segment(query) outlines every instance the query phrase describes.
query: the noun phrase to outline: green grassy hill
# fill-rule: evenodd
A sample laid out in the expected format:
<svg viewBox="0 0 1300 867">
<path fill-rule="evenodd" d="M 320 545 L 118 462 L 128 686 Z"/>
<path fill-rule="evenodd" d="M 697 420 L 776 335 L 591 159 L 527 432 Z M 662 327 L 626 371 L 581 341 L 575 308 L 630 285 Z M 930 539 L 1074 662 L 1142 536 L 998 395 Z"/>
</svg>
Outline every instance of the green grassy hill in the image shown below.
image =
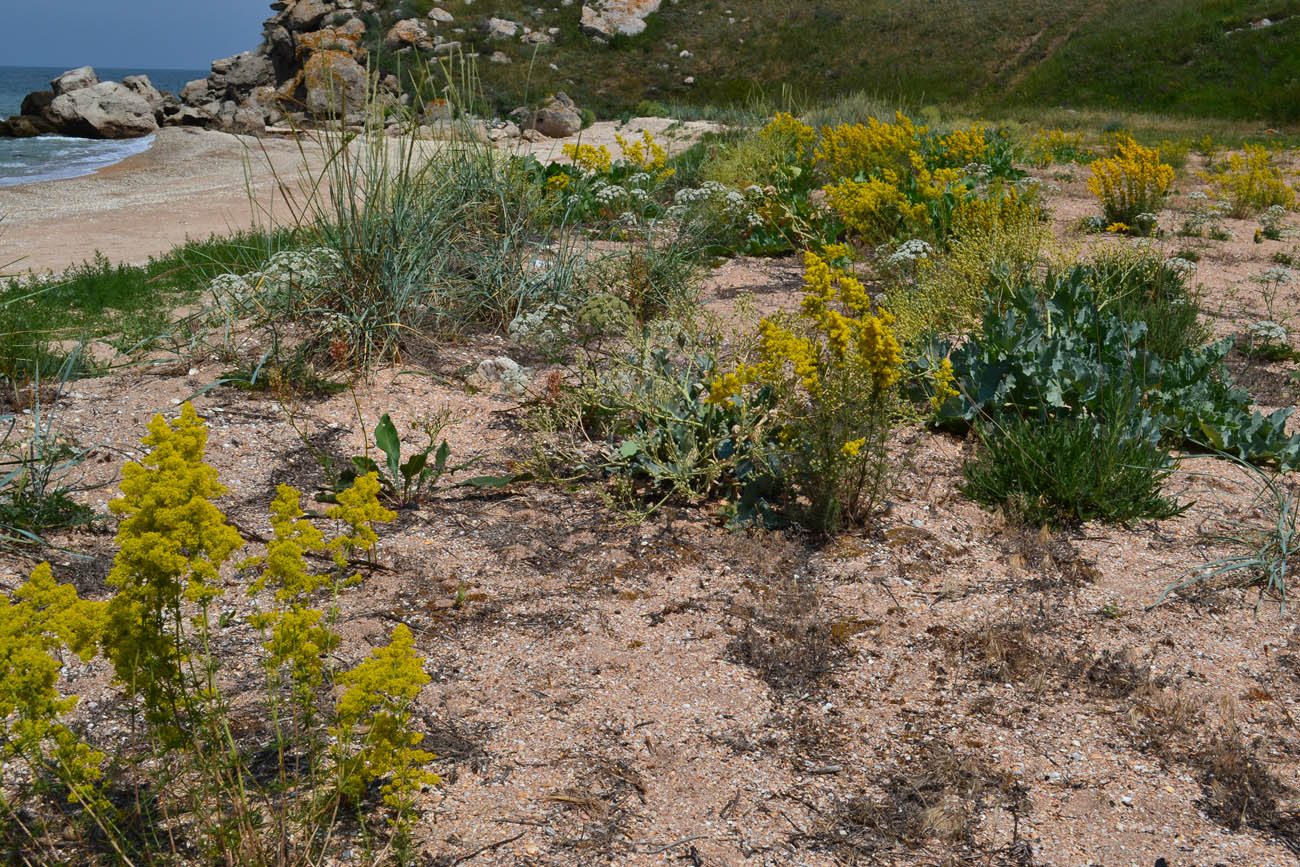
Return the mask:
<svg viewBox="0 0 1300 867">
<path fill-rule="evenodd" d="M 585 104 L 608 113 L 630 108 L 640 101 L 719 104 L 747 100 L 757 91 L 812 101 L 859 89 L 910 102 L 959 103 L 987 111 L 1026 104 L 1168 112 L 1282 123 L 1300 122 L 1300 0 L 1006 0 L 685 0 L 665 2 L 644 34 L 600 46 L 578 32 L 579 5 L 538 7 L 535 0 L 440 0 L 468 28 L 494 14 L 538 28 L 559 27 L 556 44 L 534 47 L 514 41 L 491 42 L 473 33 L 460 35 L 486 54 L 503 50 L 514 62 L 480 65 L 485 88 L 501 106 L 518 103 L 525 96 L 563 89 Z M 389 4 L 417 13 L 434 5 L 430 0 L 403 0 Z M 1256 29 L 1250 25 L 1266 17 L 1274 24 Z"/>
</svg>

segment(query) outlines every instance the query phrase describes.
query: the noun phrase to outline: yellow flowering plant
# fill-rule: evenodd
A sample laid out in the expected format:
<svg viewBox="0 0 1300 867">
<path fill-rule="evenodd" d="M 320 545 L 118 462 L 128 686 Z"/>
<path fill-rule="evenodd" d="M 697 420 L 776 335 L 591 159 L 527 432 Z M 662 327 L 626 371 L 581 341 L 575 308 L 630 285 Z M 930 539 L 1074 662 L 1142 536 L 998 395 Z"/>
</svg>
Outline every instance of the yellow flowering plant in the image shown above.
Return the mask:
<svg viewBox="0 0 1300 867">
<path fill-rule="evenodd" d="M 1241 153 L 1231 153 L 1220 171 L 1198 172 L 1198 177 L 1209 185 L 1213 198 L 1229 201 L 1231 217 L 1244 218 L 1274 205 L 1294 210 L 1297 203 L 1297 190 L 1288 184 L 1281 170 L 1273 166 L 1271 154 L 1265 146 L 1247 144 Z"/>
<path fill-rule="evenodd" d="M 850 230 L 872 245 L 921 237 L 943 246 L 952 232 L 956 213 L 969 199 L 999 199 L 1009 182 L 1024 176 L 1013 164 L 1010 138 L 1003 132 L 992 132 L 981 124 L 939 135 L 899 114 L 891 124 L 872 119 L 865 123 L 823 129 L 815 152 L 818 166 L 827 181 L 824 189 L 828 204 Z"/>
<path fill-rule="evenodd" d="M 807 525 L 828 532 L 845 523 L 857 523 L 869 517 L 882 500 L 887 480 L 886 442 L 889 434 L 893 397 L 901 366 L 901 348 L 892 328 L 893 316 L 873 303 L 861 281 L 817 254 L 805 253 L 805 292 L 797 312 L 762 319 L 759 328 L 758 361 L 743 379 L 771 389 L 776 396 L 776 413 L 780 425 L 775 438 L 784 455 L 794 493 L 802 500 Z"/>
<path fill-rule="evenodd" d="M 1142 147 L 1127 136 L 1117 140 L 1114 156 L 1092 162 L 1088 188 L 1102 207 L 1104 224 L 1108 226 L 1119 224 L 1125 226 L 1145 225 L 1142 216 L 1158 214 L 1175 176 L 1174 168 L 1161 163 L 1158 150 Z"/>
</svg>

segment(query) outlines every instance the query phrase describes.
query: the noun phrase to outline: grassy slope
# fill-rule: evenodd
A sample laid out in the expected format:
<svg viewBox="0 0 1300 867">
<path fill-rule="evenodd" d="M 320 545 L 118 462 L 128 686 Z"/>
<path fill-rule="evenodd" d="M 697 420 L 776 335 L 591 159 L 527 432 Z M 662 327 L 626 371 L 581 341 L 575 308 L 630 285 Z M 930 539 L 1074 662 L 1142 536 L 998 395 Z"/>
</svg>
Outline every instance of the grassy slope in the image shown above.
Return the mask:
<svg viewBox="0 0 1300 867">
<path fill-rule="evenodd" d="M 631 107 L 643 99 L 717 104 L 748 99 L 758 86 L 771 98 L 785 92 L 800 101 L 860 89 L 911 102 L 958 102 L 989 109 L 1027 103 L 1165 111 L 1286 123 L 1300 120 L 1300 17 L 1263 29 L 1224 34 L 1255 19 L 1300 16 L 1300 0 L 1148 0 L 1142 4 L 1120 0 L 852 0 L 686 0 L 665 3 L 645 34 L 600 48 L 578 32 L 579 5 L 547 8 L 537 17 L 535 3 L 518 0 L 480 0 L 472 6 L 450 5 L 458 26 L 471 26 L 491 14 L 515 19 L 536 28 L 561 27 L 556 45 L 541 47 L 530 65 L 531 47 L 514 42 L 478 43 L 485 54 L 502 49 L 516 59 L 512 65 L 482 64 L 485 87 L 504 106 L 560 88 L 606 113 Z"/>
</svg>

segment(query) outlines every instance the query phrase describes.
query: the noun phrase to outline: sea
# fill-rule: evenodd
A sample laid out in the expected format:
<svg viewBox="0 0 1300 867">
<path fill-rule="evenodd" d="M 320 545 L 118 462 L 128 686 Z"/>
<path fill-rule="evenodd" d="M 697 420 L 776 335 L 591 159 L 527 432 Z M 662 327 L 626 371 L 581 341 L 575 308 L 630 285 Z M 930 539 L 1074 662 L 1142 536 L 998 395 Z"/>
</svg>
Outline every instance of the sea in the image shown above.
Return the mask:
<svg viewBox="0 0 1300 867">
<path fill-rule="evenodd" d="M 147 151 L 153 140 L 152 136 L 139 139 L 105 141 L 59 136 L 41 136 L 27 139 L 0 138 L 0 188 L 34 182 L 83 176 L 137 154 Z M 6 118 L 19 112 L 21 101 L 29 92 L 49 88 L 49 82 L 67 69 L 62 67 L 36 67 L 0 66 L 0 117 Z M 178 93 L 188 81 L 207 76 L 207 70 L 139 69 L 95 67 L 101 81 L 119 81 L 124 77 L 135 74 L 147 74 L 156 88 Z"/>
</svg>

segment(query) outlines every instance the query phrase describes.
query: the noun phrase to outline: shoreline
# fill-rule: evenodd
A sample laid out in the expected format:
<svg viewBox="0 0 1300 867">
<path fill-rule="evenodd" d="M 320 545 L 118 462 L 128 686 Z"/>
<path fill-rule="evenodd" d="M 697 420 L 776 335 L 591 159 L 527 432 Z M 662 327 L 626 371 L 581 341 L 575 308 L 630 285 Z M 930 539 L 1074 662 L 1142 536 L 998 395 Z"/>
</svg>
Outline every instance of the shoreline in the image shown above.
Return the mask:
<svg viewBox="0 0 1300 867">
<path fill-rule="evenodd" d="M 320 169 L 323 155 L 311 138 L 242 136 L 192 127 L 165 127 L 157 132 L 152 147 L 85 176 L 0 187 L 0 265 L 8 275 L 57 273 L 103 254 L 112 264 L 140 264 L 190 239 L 199 240 L 244 229 L 293 224 L 288 198 L 296 197 Z M 625 126 L 610 121 L 598 122 L 575 137 L 530 143 L 514 140 L 497 146 L 517 155 L 530 154 L 545 162 L 561 159 L 565 144 L 604 146 L 617 156 L 616 133 L 636 138 L 645 129 L 663 144 L 670 154 L 680 152 L 716 125 L 705 122 L 675 122 L 666 118 L 632 118 Z M 432 139 L 418 144 L 433 147 L 446 143 Z"/>
<path fill-rule="evenodd" d="M 280 182 L 290 183 L 301 175 L 303 156 L 293 139 L 260 139 L 192 128 L 172 127 L 158 131 L 150 148 L 86 175 L 0 187 L 0 263 L 13 263 L 7 273 L 57 272 L 89 260 L 100 252 L 113 263 L 139 264 L 190 239 L 201 239 L 288 218 L 287 208 L 279 197 Z"/>
</svg>

